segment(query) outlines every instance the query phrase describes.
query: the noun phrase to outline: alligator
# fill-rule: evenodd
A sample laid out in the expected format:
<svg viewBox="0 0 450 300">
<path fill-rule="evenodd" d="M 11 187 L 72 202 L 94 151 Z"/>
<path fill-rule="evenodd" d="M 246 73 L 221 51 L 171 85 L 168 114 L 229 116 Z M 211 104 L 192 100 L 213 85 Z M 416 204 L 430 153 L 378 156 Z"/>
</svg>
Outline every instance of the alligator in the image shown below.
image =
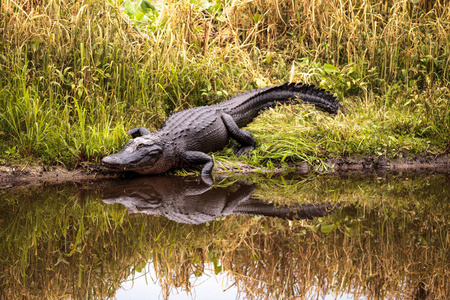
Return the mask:
<svg viewBox="0 0 450 300">
<path fill-rule="evenodd" d="M 255 184 L 238 181 L 226 186 L 211 186 L 200 177 L 159 176 L 141 177 L 124 180 L 116 180 L 103 187 L 102 196 L 103 202 L 107 204 L 119 203 L 126 207 L 130 214 L 142 214 L 163 216 L 175 222 L 187 224 L 200 224 L 212 221 L 220 217 L 230 215 L 243 215 L 271 217 L 293 220 L 321 217 L 333 213 L 335 209 L 331 203 L 311 204 L 277 205 L 252 197 L 255 188 Z"/>
<path fill-rule="evenodd" d="M 152 133 L 148 129 L 141 127 L 132 129 L 128 132 L 133 138 L 117 153 L 102 158 L 102 164 L 113 171 L 133 171 L 140 174 L 161 174 L 171 169 L 203 164 L 201 175 L 205 177 L 210 176 L 214 165 L 212 157 L 206 154 L 224 148 L 228 143 L 230 138 L 234 139 L 240 144 L 235 151 L 236 156 L 246 154 L 255 147 L 256 141 L 250 132 L 240 129 L 248 124 L 264 109 L 281 104 L 297 104 L 302 102 L 312 104 L 318 108 L 332 114 L 336 114 L 340 105 L 338 99 L 332 94 L 315 86 L 297 83 L 286 83 L 281 85 L 262 88 L 239 94 L 223 102 L 214 105 L 197 107 L 177 112 L 169 116 L 158 131 Z"/>
</svg>

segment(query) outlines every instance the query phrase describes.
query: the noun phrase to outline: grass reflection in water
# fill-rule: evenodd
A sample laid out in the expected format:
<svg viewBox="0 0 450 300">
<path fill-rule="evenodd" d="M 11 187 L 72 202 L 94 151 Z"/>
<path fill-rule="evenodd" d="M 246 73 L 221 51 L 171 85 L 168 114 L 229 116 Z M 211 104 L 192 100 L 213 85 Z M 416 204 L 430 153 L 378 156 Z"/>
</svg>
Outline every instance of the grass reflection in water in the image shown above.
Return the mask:
<svg viewBox="0 0 450 300">
<path fill-rule="evenodd" d="M 118 204 L 108 205 L 101 202 L 101 193 L 107 183 L 9 188 L 0 191 L 0 285 L 3 296 L 10 299 L 20 298 L 105 298 L 113 296 L 120 285 L 132 272 L 142 270 L 149 261 L 153 264 L 162 295 L 167 296 L 173 288 L 191 289 L 190 277 L 201 275 L 205 267 L 212 264 L 216 272 L 227 271 L 230 282 L 234 282 L 241 295 L 253 298 L 309 298 L 313 289 L 321 294 L 336 293 L 348 293 L 373 299 L 429 296 L 434 299 L 445 298 L 450 291 L 449 280 L 450 271 L 449 253 L 450 179 L 448 175 L 420 175 L 407 176 L 334 177 L 330 176 L 309 177 L 287 176 L 280 178 L 265 178 L 257 177 L 244 179 L 258 183 L 252 197 L 284 204 L 291 202 L 339 203 L 339 208 L 331 215 L 310 220 L 287 221 L 277 218 L 227 216 L 199 225 L 181 224 L 159 217 L 136 214 L 128 215 L 125 207 Z M 217 186 L 226 186 L 236 179 L 225 179 Z"/>
</svg>

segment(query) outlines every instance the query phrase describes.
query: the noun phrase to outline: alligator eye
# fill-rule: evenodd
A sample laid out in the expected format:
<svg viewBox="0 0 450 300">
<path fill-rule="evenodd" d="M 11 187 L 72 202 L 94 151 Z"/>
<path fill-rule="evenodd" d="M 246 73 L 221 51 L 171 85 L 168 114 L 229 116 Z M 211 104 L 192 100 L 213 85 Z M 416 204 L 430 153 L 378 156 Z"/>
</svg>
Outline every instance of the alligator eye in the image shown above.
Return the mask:
<svg viewBox="0 0 450 300">
<path fill-rule="evenodd" d="M 162 148 L 160 146 L 156 145 L 153 145 L 149 147 L 148 152 L 149 154 L 153 155 L 160 154 L 162 152 Z"/>
<path fill-rule="evenodd" d="M 150 155 L 154 155 L 158 154 L 162 152 L 162 148 L 160 146 L 154 145 L 153 145 L 140 144 L 136 146 L 136 150 L 142 150 L 146 151 L 146 153 Z"/>
<path fill-rule="evenodd" d="M 150 150 L 149 150 L 148 154 L 153 155 L 155 155 L 161 153 L 161 149 L 152 149 Z"/>
</svg>

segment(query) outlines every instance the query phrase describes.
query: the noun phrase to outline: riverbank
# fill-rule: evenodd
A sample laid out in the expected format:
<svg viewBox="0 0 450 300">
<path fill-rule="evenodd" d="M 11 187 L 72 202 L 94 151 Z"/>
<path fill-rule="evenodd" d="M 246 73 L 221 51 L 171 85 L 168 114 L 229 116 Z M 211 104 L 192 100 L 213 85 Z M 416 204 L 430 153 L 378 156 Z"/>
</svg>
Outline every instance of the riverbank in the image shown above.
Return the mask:
<svg viewBox="0 0 450 300">
<path fill-rule="evenodd" d="M 281 167 L 270 169 L 264 169 L 237 162 L 232 162 L 217 164 L 212 175 L 220 177 L 238 175 L 248 175 L 253 173 L 278 174 L 293 172 L 300 174 L 316 173 L 317 174 L 348 175 L 361 175 L 380 174 L 393 172 L 436 173 L 450 173 L 450 154 L 431 157 L 418 156 L 411 159 L 388 159 L 380 157 L 367 157 L 363 158 L 359 157 L 334 159 L 327 160 L 315 165 L 308 165 L 307 163 L 291 164 L 287 167 Z M 138 176 L 133 173 L 129 173 L 123 172 L 119 173 L 110 171 L 96 164 L 88 163 L 83 163 L 74 168 L 70 169 L 59 166 L 53 166 L 40 163 L 27 163 L 22 165 L 18 163 L 5 163 L 0 166 L 0 189 L 4 189 L 16 186 L 29 185 L 37 185 L 45 183 L 53 183 L 76 182 L 90 181 L 123 177 Z"/>
</svg>

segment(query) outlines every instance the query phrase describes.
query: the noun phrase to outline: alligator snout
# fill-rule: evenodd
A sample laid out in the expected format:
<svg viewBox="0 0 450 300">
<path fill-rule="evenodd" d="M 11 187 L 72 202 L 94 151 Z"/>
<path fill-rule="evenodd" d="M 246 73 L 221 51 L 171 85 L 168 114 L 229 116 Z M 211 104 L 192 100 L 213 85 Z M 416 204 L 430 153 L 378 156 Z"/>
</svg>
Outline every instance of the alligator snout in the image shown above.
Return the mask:
<svg viewBox="0 0 450 300">
<path fill-rule="evenodd" d="M 107 156 L 102 159 L 102 164 L 109 165 L 111 165 L 115 164 L 115 160 L 112 158 L 110 157 L 112 156 Z"/>
<path fill-rule="evenodd" d="M 119 160 L 117 156 L 113 155 L 111 155 L 104 157 L 102 160 L 102 164 L 107 167 L 112 168 L 120 168 L 123 163 Z"/>
</svg>

